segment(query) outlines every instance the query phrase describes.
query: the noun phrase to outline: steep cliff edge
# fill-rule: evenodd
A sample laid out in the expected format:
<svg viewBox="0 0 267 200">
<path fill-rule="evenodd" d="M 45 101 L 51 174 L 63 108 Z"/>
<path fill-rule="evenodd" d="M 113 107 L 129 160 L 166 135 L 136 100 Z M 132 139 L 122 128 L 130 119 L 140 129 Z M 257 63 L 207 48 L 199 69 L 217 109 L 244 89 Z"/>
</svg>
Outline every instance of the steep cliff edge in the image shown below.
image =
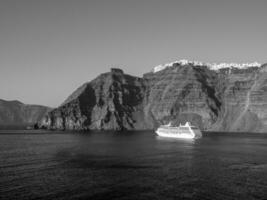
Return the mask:
<svg viewBox="0 0 267 200">
<path fill-rule="evenodd" d="M 183 123 L 189 121 L 205 130 L 267 132 L 267 74 L 266 65 L 259 67 L 257 62 L 254 66 L 250 64 L 242 65 L 236 65 L 219 68 L 214 65 L 211 66 L 200 63 L 182 62 L 175 62 L 170 64 L 158 67 L 152 72 L 144 74 L 143 78 L 139 78 L 124 74 L 122 70 L 118 69 L 113 69 L 108 73 L 102 74 L 90 82 L 86 83 L 79 88 L 71 95 L 66 100 L 61 106 L 53 110 L 44 118 L 38 123 L 41 127 L 53 129 L 70 129 L 85 130 L 90 129 L 113 130 L 124 130 L 155 129 L 161 124 L 171 122 L 175 124 Z"/>
<path fill-rule="evenodd" d="M 146 115 L 152 115 L 155 120 L 161 124 L 170 122 L 171 120 L 173 124 L 185 123 L 186 121 L 190 121 L 202 129 L 209 129 L 217 120 L 221 108 L 220 96 L 216 92 L 217 74 L 206 67 L 196 66 L 188 64 L 184 65 L 175 64 L 172 66 L 156 73 L 150 73 L 143 75 L 148 85 L 146 93 L 145 106 L 144 108 Z"/>
<path fill-rule="evenodd" d="M 142 79 L 124 74 L 122 70 L 118 69 L 112 69 L 110 73 L 102 74 L 92 81 L 83 85 L 83 86 L 79 88 L 58 108 L 49 113 L 41 122 L 39 126 L 48 127 L 54 129 L 102 129 L 100 130 L 146 129 L 150 125 L 144 124 L 143 103 L 143 97 L 145 89 L 145 86 Z"/>
<path fill-rule="evenodd" d="M 228 74 L 224 78 L 224 87 L 221 88 L 222 98 L 222 111 L 217 122 L 213 126 L 213 130 L 226 131 L 237 131 L 260 132 L 267 132 L 267 125 L 266 127 L 267 119 L 267 101 L 267 89 L 266 91 L 267 83 L 267 73 L 263 71 L 266 69 L 264 65 L 259 68 L 252 68 L 240 70 L 233 70 Z"/>
<path fill-rule="evenodd" d="M 18 101 L 7 101 L 0 99 L 0 127 L 17 126 L 32 125 L 43 118 L 43 117 L 52 109 L 44 106 L 34 105 L 27 105 L 22 103 Z"/>
</svg>

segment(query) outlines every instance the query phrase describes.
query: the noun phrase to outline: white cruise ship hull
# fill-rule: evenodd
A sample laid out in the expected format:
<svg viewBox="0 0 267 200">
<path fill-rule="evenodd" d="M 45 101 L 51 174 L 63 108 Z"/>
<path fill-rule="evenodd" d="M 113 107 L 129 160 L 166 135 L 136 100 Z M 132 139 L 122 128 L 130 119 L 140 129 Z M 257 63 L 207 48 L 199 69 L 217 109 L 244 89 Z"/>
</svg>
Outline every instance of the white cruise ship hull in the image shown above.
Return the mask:
<svg viewBox="0 0 267 200">
<path fill-rule="evenodd" d="M 164 133 L 160 131 L 156 131 L 157 135 L 162 137 L 177 138 L 182 138 L 191 139 L 195 138 L 195 134 L 182 133 L 176 134 L 178 133 Z"/>
</svg>

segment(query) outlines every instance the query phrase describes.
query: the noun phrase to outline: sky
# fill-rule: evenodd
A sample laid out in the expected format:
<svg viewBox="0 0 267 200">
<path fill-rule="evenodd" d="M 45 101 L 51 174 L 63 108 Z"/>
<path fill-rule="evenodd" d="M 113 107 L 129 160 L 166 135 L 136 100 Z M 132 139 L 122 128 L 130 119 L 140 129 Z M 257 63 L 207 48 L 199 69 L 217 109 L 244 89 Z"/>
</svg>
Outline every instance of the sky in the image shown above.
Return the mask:
<svg viewBox="0 0 267 200">
<path fill-rule="evenodd" d="M 95 78 L 101 73 L 108 72 L 112 66 L 123 69 L 125 73 L 138 76 L 150 71 L 154 66 L 182 59 L 195 60 L 205 62 L 252 62 L 257 61 L 261 63 L 267 62 L 267 0 L 261 0 L 159 0 L 0 0 L 0 99 L 11 100 L 18 100 L 28 104 L 39 104 L 54 107 L 59 105 L 76 89 L 82 84 Z"/>
</svg>

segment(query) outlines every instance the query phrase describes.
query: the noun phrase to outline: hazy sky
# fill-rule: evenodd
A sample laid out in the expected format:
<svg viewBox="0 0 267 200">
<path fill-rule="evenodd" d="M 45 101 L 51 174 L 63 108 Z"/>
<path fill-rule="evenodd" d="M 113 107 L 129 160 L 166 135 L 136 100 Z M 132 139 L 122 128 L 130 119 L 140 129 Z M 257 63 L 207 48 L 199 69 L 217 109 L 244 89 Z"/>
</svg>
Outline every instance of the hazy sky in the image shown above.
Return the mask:
<svg viewBox="0 0 267 200">
<path fill-rule="evenodd" d="M 140 76 L 144 73 L 149 71 L 156 65 L 184 58 L 208 62 L 248 62 L 257 61 L 262 63 L 267 61 L 267 0 L 175 0 L 171 1 L 165 0 L 84 0 L 0 0 L 0 98 L 8 100 L 16 99 L 25 103 L 46 105 L 55 107 L 62 103 L 67 96 L 83 83 L 91 80 L 101 73 L 106 72 L 112 67 L 120 67 L 127 73 Z"/>
</svg>

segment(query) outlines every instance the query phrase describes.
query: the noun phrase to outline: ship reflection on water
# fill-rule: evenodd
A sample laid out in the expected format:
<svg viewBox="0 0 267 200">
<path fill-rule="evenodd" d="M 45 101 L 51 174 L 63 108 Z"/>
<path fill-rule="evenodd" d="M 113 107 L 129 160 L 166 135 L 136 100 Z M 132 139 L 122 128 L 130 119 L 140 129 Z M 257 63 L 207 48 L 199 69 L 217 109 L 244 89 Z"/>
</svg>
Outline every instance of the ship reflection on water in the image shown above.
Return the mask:
<svg viewBox="0 0 267 200">
<path fill-rule="evenodd" d="M 178 145 L 180 144 L 183 145 L 187 145 L 185 144 L 192 145 L 193 148 L 193 146 L 196 142 L 198 140 L 202 138 L 194 139 L 196 138 L 176 138 L 164 137 L 156 135 L 155 137 L 157 141 L 158 140 L 160 142 L 168 142 L 170 145 L 170 143 L 174 143 Z"/>
</svg>

